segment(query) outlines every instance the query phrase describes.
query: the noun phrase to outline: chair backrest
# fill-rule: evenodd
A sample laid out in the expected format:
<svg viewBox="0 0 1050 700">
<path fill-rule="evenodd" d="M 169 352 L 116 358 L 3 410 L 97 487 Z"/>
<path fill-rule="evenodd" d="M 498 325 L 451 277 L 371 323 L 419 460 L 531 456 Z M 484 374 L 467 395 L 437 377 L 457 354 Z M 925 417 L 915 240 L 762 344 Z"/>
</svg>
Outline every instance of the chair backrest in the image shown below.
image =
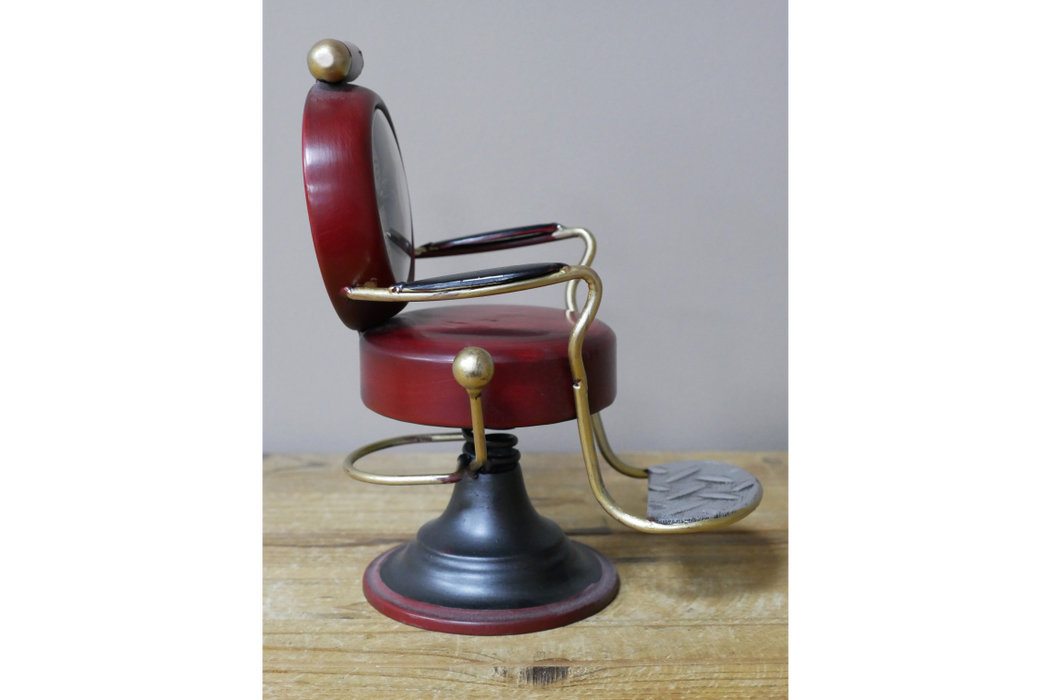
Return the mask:
<svg viewBox="0 0 1050 700">
<path fill-rule="evenodd" d="M 303 173 L 308 212 L 317 259 L 330 299 L 342 322 L 353 330 L 367 330 L 398 314 L 405 304 L 348 300 L 341 292 L 346 286 L 386 286 L 414 279 L 414 242 L 409 196 L 399 147 L 388 110 L 379 95 L 358 85 L 330 84 L 318 81 L 307 95 L 302 126 Z"/>
</svg>

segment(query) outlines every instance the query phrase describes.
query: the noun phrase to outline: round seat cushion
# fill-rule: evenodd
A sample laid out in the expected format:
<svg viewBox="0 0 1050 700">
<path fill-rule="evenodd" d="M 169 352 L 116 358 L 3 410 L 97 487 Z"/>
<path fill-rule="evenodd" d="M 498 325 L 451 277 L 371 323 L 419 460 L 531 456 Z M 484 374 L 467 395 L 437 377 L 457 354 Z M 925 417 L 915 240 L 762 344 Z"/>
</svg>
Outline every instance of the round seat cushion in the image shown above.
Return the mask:
<svg viewBox="0 0 1050 700">
<path fill-rule="evenodd" d="M 568 343 L 576 316 L 569 320 L 565 312 L 554 308 L 504 305 L 436 305 L 399 315 L 377 327 L 360 333 L 362 399 L 366 406 L 381 415 L 411 423 L 458 428 L 472 427 L 468 394 L 453 378 L 452 361 L 458 352 L 469 345 L 483 348 L 491 354 L 496 369 L 492 380 L 481 394 L 486 428 L 505 429 L 562 422 L 576 418 L 571 371 L 568 359 Z M 582 350 L 588 379 L 590 408 L 592 414 L 611 405 L 615 397 L 615 335 L 608 326 L 595 319 L 587 333 Z"/>
</svg>

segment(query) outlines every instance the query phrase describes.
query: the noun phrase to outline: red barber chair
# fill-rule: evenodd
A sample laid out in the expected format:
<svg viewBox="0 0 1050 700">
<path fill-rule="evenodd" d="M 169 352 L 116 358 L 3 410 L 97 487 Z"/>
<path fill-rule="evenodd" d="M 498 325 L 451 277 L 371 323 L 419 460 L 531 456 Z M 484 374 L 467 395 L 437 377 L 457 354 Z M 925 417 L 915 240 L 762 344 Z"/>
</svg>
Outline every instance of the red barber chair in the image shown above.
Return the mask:
<svg viewBox="0 0 1050 700">
<path fill-rule="evenodd" d="M 348 456 L 343 466 L 349 476 L 375 485 L 453 484 L 451 500 L 443 515 L 423 526 L 414 539 L 379 556 L 364 572 L 364 595 L 377 610 L 398 621 L 430 630 L 481 635 L 514 634 L 558 627 L 597 613 L 616 596 L 620 581 L 609 559 L 594 549 L 566 538 L 558 525 L 535 511 L 525 490 L 514 435 L 487 431 L 577 421 L 584 463 L 594 496 L 609 515 L 626 526 L 648 533 L 688 533 L 729 525 L 753 511 L 762 499 L 762 486 L 748 471 L 719 462 L 675 462 L 643 470 L 622 462 L 608 445 L 599 412 L 612 404 L 616 393 L 616 336 L 597 316 L 603 284 L 591 265 L 596 248 L 589 231 L 553 223 L 501 230 L 415 246 L 406 178 L 391 115 L 378 94 L 351 83 L 362 71 L 362 54 L 354 45 L 325 39 L 309 50 L 308 65 L 317 82 L 306 97 L 302 130 L 303 171 L 310 224 L 322 277 L 335 310 L 345 325 L 359 333 L 363 401 L 369 408 L 392 419 L 458 430 L 388 439 L 362 447 Z M 581 264 L 529 264 L 416 280 L 416 260 L 532 245 L 575 237 L 586 245 Z M 365 455 L 400 444 L 464 441 L 456 468 L 443 475 L 386 476 L 362 471 L 355 463 Z M 609 464 L 628 476 L 648 479 L 648 514 L 643 517 L 624 512 L 605 489 L 594 442 Z M 502 295 L 553 284 L 566 284 L 566 310 L 518 305 L 455 305 L 455 299 Z M 576 308 L 574 291 L 581 280 L 589 288 L 583 309 Z M 403 312 L 410 301 L 423 308 Z"/>
</svg>

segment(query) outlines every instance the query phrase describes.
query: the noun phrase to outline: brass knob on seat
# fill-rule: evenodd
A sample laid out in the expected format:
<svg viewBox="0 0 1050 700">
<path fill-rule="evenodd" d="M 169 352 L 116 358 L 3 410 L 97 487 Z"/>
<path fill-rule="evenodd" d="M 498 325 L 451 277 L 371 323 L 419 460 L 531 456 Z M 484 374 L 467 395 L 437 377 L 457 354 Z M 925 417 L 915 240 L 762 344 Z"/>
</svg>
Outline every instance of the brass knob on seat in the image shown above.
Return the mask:
<svg viewBox="0 0 1050 700">
<path fill-rule="evenodd" d="M 363 56 L 361 50 L 354 44 L 331 39 L 324 39 L 314 44 L 308 52 L 307 60 L 310 73 L 318 80 L 333 84 L 352 81 L 358 77 L 363 69 Z"/>
<path fill-rule="evenodd" d="M 475 471 L 483 465 L 487 459 L 487 453 L 481 400 L 480 396 L 483 388 L 490 383 L 495 371 L 494 362 L 491 356 L 486 350 L 476 347 L 466 347 L 457 354 L 453 362 L 453 375 L 457 382 L 466 389 L 469 396 L 475 447 L 475 459 L 470 468 Z"/>
</svg>

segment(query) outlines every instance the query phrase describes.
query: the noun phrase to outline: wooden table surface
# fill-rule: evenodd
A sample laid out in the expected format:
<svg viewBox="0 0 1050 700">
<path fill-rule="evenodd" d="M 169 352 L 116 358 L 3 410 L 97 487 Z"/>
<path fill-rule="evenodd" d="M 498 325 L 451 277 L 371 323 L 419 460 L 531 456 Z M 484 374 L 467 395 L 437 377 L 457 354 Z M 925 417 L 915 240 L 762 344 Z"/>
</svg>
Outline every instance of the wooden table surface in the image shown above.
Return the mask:
<svg viewBox="0 0 1050 700">
<path fill-rule="evenodd" d="M 377 613 L 364 599 L 360 580 L 367 564 L 384 551 L 411 538 L 423 523 L 440 515 L 451 493 L 451 486 L 382 487 L 354 481 L 342 473 L 340 456 L 300 454 L 264 457 L 264 695 L 275 698 L 534 698 L 554 696 L 585 698 L 787 698 L 788 622 L 787 453 L 648 453 L 623 456 L 641 467 L 678 459 L 717 459 L 745 467 L 758 477 L 766 490 L 763 502 L 749 518 L 721 530 L 687 535 L 647 535 L 627 529 L 607 516 L 590 494 L 579 454 L 524 455 L 521 462 L 529 494 L 540 513 L 557 521 L 568 535 L 603 552 L 615 562 L 622 584 L 617 598 L 599 614 L 563 628 L 518 636 L 480 637 L 434 633 L 399 624 Z M 454 450 L 444 454 L 389 454 L 365 459 L 363 468 L 388 473 L 453 471 Z M 625 477 L 605 468 L 605 478 L 613 495 L 629 511 L 645 514 L 646 482 Z"/>
</svg>

